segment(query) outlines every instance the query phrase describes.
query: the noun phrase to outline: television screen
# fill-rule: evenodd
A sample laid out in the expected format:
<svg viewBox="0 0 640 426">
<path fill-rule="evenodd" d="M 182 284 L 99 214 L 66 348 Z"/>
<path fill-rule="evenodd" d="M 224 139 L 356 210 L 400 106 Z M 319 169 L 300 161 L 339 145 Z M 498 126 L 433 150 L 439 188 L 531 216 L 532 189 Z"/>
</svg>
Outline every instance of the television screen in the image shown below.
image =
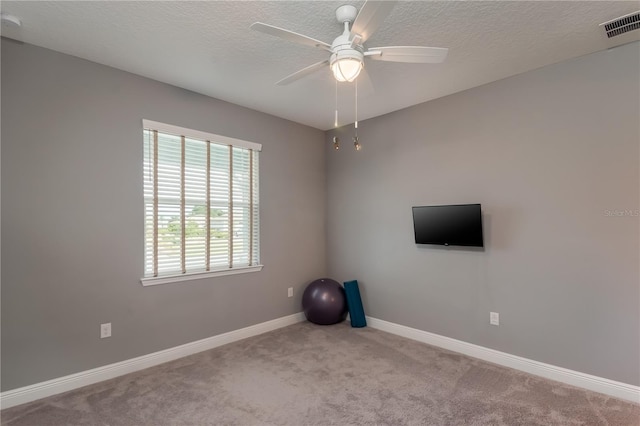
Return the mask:
<svg viewBox="0 0 640 426">
<path fill-rule="evenodd" d="M 480 204 L 424 206 L 413 207 L 413 213 L 415 240 L 415 244 L 421 244 L 484 247 Z"/>
</svg>

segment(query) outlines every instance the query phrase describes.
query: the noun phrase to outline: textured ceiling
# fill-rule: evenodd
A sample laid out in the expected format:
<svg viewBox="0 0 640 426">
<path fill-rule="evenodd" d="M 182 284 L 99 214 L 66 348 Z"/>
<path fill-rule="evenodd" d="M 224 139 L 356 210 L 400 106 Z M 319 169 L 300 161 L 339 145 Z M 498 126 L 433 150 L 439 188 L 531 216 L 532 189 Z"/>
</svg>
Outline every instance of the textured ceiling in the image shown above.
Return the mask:
<svg viewBox="0 0 640 426">
<path fill-rule="evenodd" d="M 363 1 L 266 1 L 254 2 L 236 1 L 192 2 L 187 1 L 79 2 L 68 1 L 44 2 L 1 1 L 2 12 L 17 15 L 24 22 L 20 30 L 2 26 L 3 35 L 151 78 L 324 130 L 333 127 L 335 84 L 328 68 L 287 86 L 274 86 L 276 81 L 308 65 L 329 58 L 325 52 L 249 30 L 250 23 L 259 21 L 292 30 L 329 43 L 342 31 L 335 18 L 334 9 L 343 4 L 363 5 Z M 360 120 L 380 115 L 566 59 L 604 49 L 609 46 L 597 24 L 640 9 L 638 1 L 550 1 L 468 1 L 413 1 L 398 3 L 380 28 L 367 42 L 366 46 L 401 45 L 419 45 L 450 48 L 449 55 L 444 64 L 409 64 L 369 61 L 364 64 L 373 85 L 360 84 L 358 112 Z M 338 93 L 341 124 L 354 122 L 353 84 L 340 83 Z"/>
</svg>

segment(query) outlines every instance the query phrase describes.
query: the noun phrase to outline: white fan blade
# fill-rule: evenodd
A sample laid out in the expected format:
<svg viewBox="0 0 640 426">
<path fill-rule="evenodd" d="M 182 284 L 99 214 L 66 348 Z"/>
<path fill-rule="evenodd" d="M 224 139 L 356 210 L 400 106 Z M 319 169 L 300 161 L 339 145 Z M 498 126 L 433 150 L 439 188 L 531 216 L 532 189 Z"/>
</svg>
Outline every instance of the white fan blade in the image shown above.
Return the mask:
<svg viewBox="0 0 640 426">
<path fill-rule="evenodd" d="M 329 61 L 325 60 L 326 61 L 319 62 L 309 66 L 292 74 L 277 82 L 276 85 L 286 85 L 293 82 L 314 72 L 328 65 Z"/>
<path fill-rule="evenodd" d="M 253 30 L 274 36 L 296 43 L 318 48 L 325 50 L 330 51 L 331 45 L 322 41 L 284 29 L 259 22 L 255 22 L 249 27 Z"/>
<path fill-rule="evenodd" d="M 376 47 L 370 48 L 365 52 L 365 56 L 369 57 L 370 59 L 384 61 L 412 63 L 441 63 L 446 59 L 448 52 L 447 48 L 428 47 L 416 46 L 388 46 L 386 47 Z"/>
<path fill-rule="evenodd" d="M 366 1 L 360 10 L 352 25 L 351 30 L 351 35 L 358 34 L 361 38 L 361 43 L 365 42 L 378 28 L 391 11 L 395 5 L 396 1 Z"/>
</svg>

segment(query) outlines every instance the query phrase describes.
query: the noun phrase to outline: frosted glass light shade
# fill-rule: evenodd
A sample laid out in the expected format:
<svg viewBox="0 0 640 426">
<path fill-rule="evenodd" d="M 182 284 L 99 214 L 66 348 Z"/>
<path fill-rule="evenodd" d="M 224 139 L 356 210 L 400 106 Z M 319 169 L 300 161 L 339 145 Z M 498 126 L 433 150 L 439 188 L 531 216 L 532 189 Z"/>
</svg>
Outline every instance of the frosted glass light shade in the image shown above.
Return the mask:
<svg viewBox="0 0 640 426">
<path fill-rule="evenodd" d="M 350 82 L 354 81 L 358 76 L 362 68 L 362 62 L 357 59 L 347 57 L 337 60 L 331 64 L 331 69 L 336 79 L 341 82 L 345 81 Z"/>
</svg>

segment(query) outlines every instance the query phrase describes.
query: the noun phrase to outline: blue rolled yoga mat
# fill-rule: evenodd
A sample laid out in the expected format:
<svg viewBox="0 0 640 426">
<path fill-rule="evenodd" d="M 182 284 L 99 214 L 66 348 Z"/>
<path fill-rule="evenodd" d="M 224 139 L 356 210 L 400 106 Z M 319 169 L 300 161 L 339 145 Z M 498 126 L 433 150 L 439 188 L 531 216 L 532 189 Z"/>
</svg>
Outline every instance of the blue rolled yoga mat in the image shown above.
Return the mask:
<svg viewBox="0 0 640 426">
<path fill-rule="evenodd" d="M 366 327 L 366 320 L 362 303 L 357 280 L 344 282 L 345 293 L 352 327 Z"/>
</svg>

